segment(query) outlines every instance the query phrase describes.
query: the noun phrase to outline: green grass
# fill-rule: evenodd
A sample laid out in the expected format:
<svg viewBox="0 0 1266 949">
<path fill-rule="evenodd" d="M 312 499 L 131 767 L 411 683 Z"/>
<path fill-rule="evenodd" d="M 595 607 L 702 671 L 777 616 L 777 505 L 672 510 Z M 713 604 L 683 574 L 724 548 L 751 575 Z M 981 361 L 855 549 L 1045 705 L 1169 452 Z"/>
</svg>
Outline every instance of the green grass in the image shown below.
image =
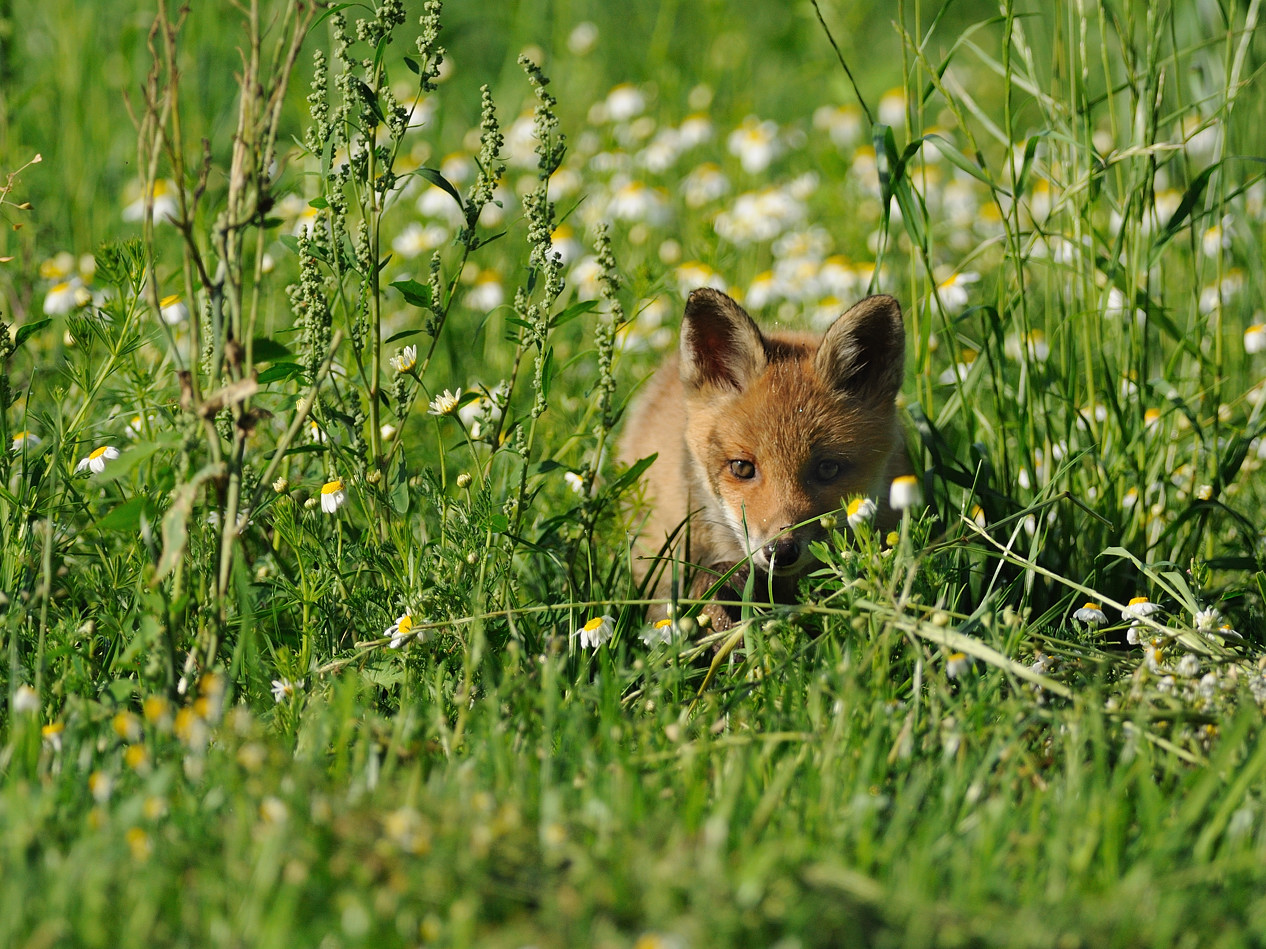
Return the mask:
<svg viewBox="0 0 1266 949">
<path fill-rule="evenodd" d="M 200 3 L 168 35 L 138 3 L 13 3 L 4 12 L 1 233 L 0 442 L 0 945 L 877 946 L 1256 945 L 1266 917 L 1263 461 L 1262 247 L 1266 111 L 1258 4 L 945 6 L 792 5 L 539 3 L 450 5 L 442 14 L 443 70 L 412 5 L 342 50 L 339 19 L 265 7 L 254 46 L 243 14 Z M 908 318 L 908 441 L 927 503 L 888 538 L 865 528 L 832 537 L 799 606 L 750 611 L 740 652 L 717 652 L 705 634 L 649 647 L 626 541 L 640 504 L 635 475 L 611 464 L 623 408 L 674 341 L 684 292 L 720 280 L 763 321 L 817 328 L 869 290 L 894 293 Z M 180 225 L 124 214 L 147 177 L 185 195 Z M 615 635 L 596 650 L 579 648 L 581 625 L 605 614 Z M 1161 608 L 1134 625 L 1119 612 L 1141 595 Z M 391 127 L 393 104 L 416 102 L 413 127 Z M 1073 618 L 1088 600 L 1107 614 L 1102 628 Z M 255 95 L 237 85 L 258 47 Z M 183 321 L 159 318 L 171 295 L 188 309 Z"/>
</svg>

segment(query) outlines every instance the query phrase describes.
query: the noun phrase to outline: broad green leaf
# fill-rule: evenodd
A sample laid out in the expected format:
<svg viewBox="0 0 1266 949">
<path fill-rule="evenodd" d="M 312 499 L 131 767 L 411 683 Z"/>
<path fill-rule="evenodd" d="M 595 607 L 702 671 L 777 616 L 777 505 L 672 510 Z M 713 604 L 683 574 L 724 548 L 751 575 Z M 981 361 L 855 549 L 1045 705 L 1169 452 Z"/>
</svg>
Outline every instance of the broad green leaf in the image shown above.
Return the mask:
<svg viewBox="0 0 1266 949">
<path fill-rule="evenodd" d="M 156 519 L 157 509 L 154 499 L 146 495 L 139 495 L 117 505 L 95 522 L 94 527 L 102 531 L 121 531 L 131 533 L 139 533 L 142 516 L 151 522 Z"/>
<path fill-rule="evenodd" d="M 292 355 L 291 351 L 283 344 L 267 337 L 255 337 L 252 341 L 251 348 L 255 362 L 275 362 Z"/>
<path fill-rule="evenodd" d="M 437 169 L 422 167 L 411 173 L 418 175 L 452 196 L 460 209 L 465 210 L 464 204 L 458 191 Z"/>
<path fill-rule="evenodd" d="M 551 324 L 555 329 L 581 316 L 595 311 L 599 306 L 599 300 L 584 300 L 569 306 L 551 319 Z"/>
<path fill-rule="evenodd" d="M 398 290 L 409 304 L 430 310 L 433 306 L 432 294 L 429 286 L 410 279 L 401 279 L 393 282 L 389 285 Z"/>
<path fill-rule="evenodd" d="M 278 362 L 258 374 L 257 381 L 262 386 L 278 381 L 301 377 L 305 371 L 301 365 L 291 362 Z"/>
<path fill-rule="evenodd" d="M 52 322 L 51 319 L 46 318 L 27 323 L 18 328 L 15 336 L 14 343 L 15 349 L 21 347 L 24 342 L 31 336 Z"/>
</svg>

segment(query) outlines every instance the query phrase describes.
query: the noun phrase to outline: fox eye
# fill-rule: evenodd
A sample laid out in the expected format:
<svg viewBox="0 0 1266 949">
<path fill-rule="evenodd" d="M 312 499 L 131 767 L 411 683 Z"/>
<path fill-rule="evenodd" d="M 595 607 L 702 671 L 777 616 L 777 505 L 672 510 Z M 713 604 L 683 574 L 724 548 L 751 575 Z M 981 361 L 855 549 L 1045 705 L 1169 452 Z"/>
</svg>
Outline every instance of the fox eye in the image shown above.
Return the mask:
<svg viewBox="0 0 1266 949">
<path fill-rule="evenodd" d="M 825 459 L 817 463 L 815 474 L 817 479 L 822 482 L 829 482 L 835 480 L 841 473 L 843 467 L 841 463 L 835 460 L 829 459 Z"/>
<path fill-rule="evenodd" d="M 729 469 L 732 475 L 737 478 L 743 480 L 750 480 L 755 476 L 756 470 L 755 464 L 751 461 L 743 459 L 736 459 L 729 462 Z"/>
</svg>

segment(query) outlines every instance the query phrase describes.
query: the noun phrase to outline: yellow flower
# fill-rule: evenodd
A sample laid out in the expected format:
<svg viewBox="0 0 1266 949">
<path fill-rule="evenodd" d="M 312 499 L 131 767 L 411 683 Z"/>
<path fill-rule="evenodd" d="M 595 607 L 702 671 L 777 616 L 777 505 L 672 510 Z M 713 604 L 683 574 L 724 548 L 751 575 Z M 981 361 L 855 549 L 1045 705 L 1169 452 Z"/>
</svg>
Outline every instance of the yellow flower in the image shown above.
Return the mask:
<svg viewBox="0 0 1266 949">
<path fill-rule="evenodd" d="M 153 846 L 149 834 L 142 828 L 133 826 L 125 834 L 125 838 L 134 859 L 140 862 L 146 861 L 152 853 Z"/>
<path fill-rule="evenodd" d="M 31 432 L 23 430 L 14 434 L 11 446 L 12 452 L 21 452 L 23 448 L 28 446 L 33 447 L 39 444 L 41 440 L 38 436 Z"/>
<path fill-rule="evenodd" d="M 60 752 L 62 747 L 62 735 L 65 729 L 64 723 L 59 721 L 50 723 L 42 727 L 42 737 L 55 751 Z"/>
<path fill-rule="evenodd" d="M 111 446 L 103 446 L 94 450 L 87 456 L 79 461 L 74 472 L 79 473 L 86 468 L 93 472 L 98 474 L 104 471 L 107 461 L 119 458 L 119 450 Z"/>
<path fill-rule="evenodd" d="M 412 371 L 416 365 L 417 359 L 417 349 L 416 345 L 408 345 L 402 349 L 400 353 L 391 359 L 391 362 L 398 372 L 403 373 Z"/>
<path fill-rule="evenodd" d="M 188 319 L 189 311 L 180 294 L 172 294 L 163 298 L 159 303 L 160 315 L 164 322 L 169 325 L 176 325 Z"/>
<path fill-rule="evenodd" d="M 902 511 L 921 503 L 921 494 L 918 478 L 913 475 L 903 475 L 893 480 L 890 489 L 889 505 L 895 511 Z"/>
<path fill-rule="evenodd" d="M 170 727 L 170 704 L 166 697 L 159 695 L 154 695 L 146 698 L 143 703 L 142 710 L 145 721 L 152 725 L 161 727 L 165 729 Z"/>
<path fill-rule="evenodd" d="M 36 712 L 40 709 L 40 698 L 38 693 L 30 686 L 24 683 L 17 688 L 14 694 L 12 702 L 12 711 L 17 714 L 26 714 Z"/>
<path fill-rule="evenodd" d="M 440 416 L 451 415 L 458 407 L 462 390 L 452 392 L 447 389 L 441 394 L 429 402 L 429 414 Z"/>
<path fill-rule="evenodd" d="M 1244 348 L 1246 353 L 1253 354 L 1266 351 L 1266 324 L 1259 324 L 1250 325 L 1244 332 Z"/>
<path fill-rule="evenodd" d="M 877 506 L 871 498 L 865 497 L 858 497 L 850 501 L 846 509 L 846 515 L 849 526 L 855 530 L 859 529 L 862 525 L 870 523 L 876 512 Z"/>
<path fill-rule="evenodd" d="M 285 678 L 272 680 L 272 693 L 276 703 L 280 703 L 284 700 L 293 696 L 297 690 L 302 689 L 304 685 L 304 680 L 293 682 Z"/>
<path fill-rule="evenodd" d="M 677 634 L 677 628 L 671 618 L 665 618 L 657 621 L 639 634 L 639 638 L 646 646 L 653 646 L 657 644 L 670 644 Z"/>
<path fill-rule="evenodd" d="M 612 637 L 614 630 L 614 620 L 608 614 L 590 619 L 575 635 L 579 636 L 581 648 L 597 648 L 607 642 Z"/>
<path fill-rule="evenodd" d="M 109 800 L 112 792 L 113 782 L 110 776 L 98 769 L 89 775 L 88 788 L 94 800 L 98 803 L 104 803 Z"/>
<path fill-rule="evenodd" d="M 398 617 L 393 624 L 385 630 L 384 635 L 392 638 L 389 646 L 393 649 L 399 649 L 413 633 L 414 622 L 410 613 L 405 612 Z M 417 637 L 422 638 L 423 634 L 420 630 Z"/>
<path fill-rule="evenodd" d="M 321 489 L 321 508 L 325 513 L 332 514 L 347 500 L 343 481 L 339 478 L 324 484 Z"/>
<path fill-rule="evenodd" d="M 1098 627 L 1107 623 L 1107 618 L 1100 605 L 1092 602 L 1087 602 L 1084 606 L 1076 611 L 1073 615 L 1073 619 L 1079 622 Z"/>
<path fill-rule="evenodd" d="M 125 765 L 132 770 L 139 771 L 145 768 L 148 763 L 148 754 L 144 745 L 138 744 L 133 744 L 128 746 L 125 750 L 123 758 Z"/>
<path fill-rule="evenodd" d="M 117 713 L 112 720 L 112 728 L 119 737 L 125 741 L 133 743 L 139 742 L 142 736 L 141 722 L 134 713 L 125 710 Z"/>
</svg>

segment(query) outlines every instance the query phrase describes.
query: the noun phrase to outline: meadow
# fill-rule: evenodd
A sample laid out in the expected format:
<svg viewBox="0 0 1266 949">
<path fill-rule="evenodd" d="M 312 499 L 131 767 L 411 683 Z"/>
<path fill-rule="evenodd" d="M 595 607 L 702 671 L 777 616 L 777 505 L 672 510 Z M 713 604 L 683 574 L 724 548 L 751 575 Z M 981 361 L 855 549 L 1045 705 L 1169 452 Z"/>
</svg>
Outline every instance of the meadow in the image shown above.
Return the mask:
<svg viewBox="0 0 1266 949">
<path fill-rule="evenodd" d="M 1258 0 L 852 4 L 834 0 L 601 3 L 595 0 L 170 3 L 11 0 L 0 38 L 0 946 L 779 946 L 1252 946 L 1266 933 L 1266 304 L 1259 281 L 1266 224 L 1266 49 Z M 613 461 L 624 409 L 676 339 L 685 294 L 699 285 L 724 288 L 765 324 L 820 330 L 866 293 L 892 293 L 906 314 L 908 374 L 900 402 L 921 497 L 889 532 L 841 508 L 797 605 L 743 604 L 742 637 L 710 633 L 682 593 L 669 626 L 649 626 L 628 540 L 646 512 L 637 474 Z"/>
</svg>

